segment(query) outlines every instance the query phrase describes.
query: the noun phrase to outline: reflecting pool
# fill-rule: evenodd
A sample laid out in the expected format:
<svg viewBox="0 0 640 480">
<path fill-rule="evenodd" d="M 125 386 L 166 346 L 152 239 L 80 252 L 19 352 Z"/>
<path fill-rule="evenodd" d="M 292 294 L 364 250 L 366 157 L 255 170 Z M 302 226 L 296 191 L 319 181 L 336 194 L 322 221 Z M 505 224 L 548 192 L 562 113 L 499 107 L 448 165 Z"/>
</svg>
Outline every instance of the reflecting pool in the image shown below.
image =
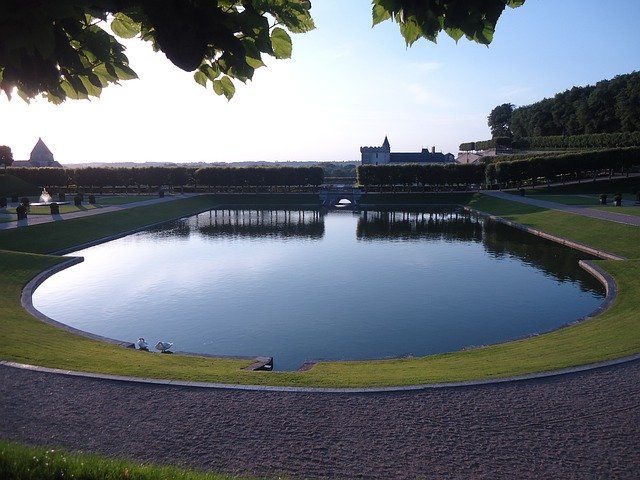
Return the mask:
<svg viewBox="0 0 640 480">
<path fill-rule="evenodd" d="M 135 342 L 141 335 L 153 346 L 158 340 L 173 341 L 175 350 L 220 355 L 273 356 L 275 370 L 293 370 L 312 359 L 359 359 L 425 355 L 504 341 L 554 329 L 593 312 L 604 299 L 604 288 L 577 265 L 587 255 L 458 210 L 337 212 L 270 210 L 217 210 L 187 218 L 74 253 L 86 261 L 57 274 L 43 283 L 34 294 L 34 305 L 46 315 L 77 328 L 108 337 Z"/>
</svg>

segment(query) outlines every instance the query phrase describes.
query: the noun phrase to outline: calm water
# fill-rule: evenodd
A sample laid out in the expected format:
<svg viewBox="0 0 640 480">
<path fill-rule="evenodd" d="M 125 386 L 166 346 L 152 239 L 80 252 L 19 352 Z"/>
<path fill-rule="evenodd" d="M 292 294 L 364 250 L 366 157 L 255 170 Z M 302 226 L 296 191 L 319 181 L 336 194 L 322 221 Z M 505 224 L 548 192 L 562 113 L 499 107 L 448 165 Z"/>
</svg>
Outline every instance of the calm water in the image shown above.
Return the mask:
<svg viewBox="0 0 640 480">
<path fill-rule="evenodd" d="M 141 335 L 153 346 L 158 339 L 175 342 L 174 350 L 226 355 L 273 355 L 276 370 L 295 370 L 307 359 L 359 359 L 431 354 L 508 340 L 555 328 L 592 312 L 601 304 L 605 292 L 599 283 L 577 266 L 578 260 L 587 256 L 530 235 L 459 212 L 332 212 L 322 216 L 318 212 L 228 211 L 209 212 L 75 253 L 86 261 L 50 278 L 34 293 L 34 305 L 45 314 L 82 330 L 133 342 Z"/>
</svg>

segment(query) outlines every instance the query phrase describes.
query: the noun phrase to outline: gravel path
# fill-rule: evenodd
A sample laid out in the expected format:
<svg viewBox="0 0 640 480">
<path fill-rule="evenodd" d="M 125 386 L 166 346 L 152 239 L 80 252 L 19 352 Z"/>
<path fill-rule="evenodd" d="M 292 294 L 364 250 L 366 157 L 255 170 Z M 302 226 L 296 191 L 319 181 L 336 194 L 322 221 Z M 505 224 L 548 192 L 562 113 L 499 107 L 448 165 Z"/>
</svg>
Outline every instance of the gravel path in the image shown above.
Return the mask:
<svg viewBox="0 0 640 480">
<path fill-rule="evenodd" d="M 0 438 L 121 456 L 138 460 L 180 464 L 200 469 L 232 473 L 306 478 L 455 479 L 518 479 L 533 478 L 592 479 L 637 479 L 640 471 L 640 360 L 622 365 L 546 379 L 482 386 L 384 394 L 315 394 L 214 390 L 134 384 L 74 377 L 0 367 Z"/>
</svg>

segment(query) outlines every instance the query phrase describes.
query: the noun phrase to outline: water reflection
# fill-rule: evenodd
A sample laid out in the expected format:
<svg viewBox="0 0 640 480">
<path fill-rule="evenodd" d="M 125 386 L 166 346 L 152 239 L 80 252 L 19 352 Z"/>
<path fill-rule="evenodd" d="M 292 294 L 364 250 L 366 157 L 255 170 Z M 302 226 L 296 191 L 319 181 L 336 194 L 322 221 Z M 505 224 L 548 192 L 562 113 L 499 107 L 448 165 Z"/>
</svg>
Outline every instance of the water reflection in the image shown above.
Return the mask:
<svg viewBox="0 0 640 480">
<path fill-rule="evenodd" d="M 602 287 L 599 282 L 576 265 L 580 259 L 593 259 L 594 257 L 460 209 L 436 209 L 427 210 L 421 209 L 393 210 L 364 210 L 360 212 L 331 213 L 357 216 L 357 222 L 355 235 L 358 241 L 366 242 L 387 241 L 425 241 L 470 242 L 481 243 L 487 252 L 496 258 L 510 256 L 541 270 L 561 282 L 578 280 L 582 288 L 588 291 L 601 293 Z M 191 234 L 207 238 L 264 238 L 321 240 L 325 234 L 325 216 L 327 212 L 319 209 L 294 210 L 272 208 L 268 209 L 218 209 L 152 228 L 147 232 L 155 238 L 187 239 Z"/>
<path fill-rule="evenodd" d="M 364 241 L 398 239 L 404 240 L 423 240 L 427 239 L 436 240 L 440 239 L 450 241 L 471 241 L 478 242 L 482 240 L 482 219 L 467 212 L 461 211 L 453 211 L 449 210 L 421 211 L 365 211 L 361 213 L 357 224 L 356 235 L 358 239 Z"/>
<path fill-rule="evenodd" d="M 596 258 L 588 254 L 578 251 L 514 228 L 488 220 L 483 220 L 483 243 L 485 250 L 496 258 L 511 256 L 546 273 L 561 282 L 566 282 L 578 280 L 581 287 L 587 291 L 601 293 L 603 289 L 602 285 L 592 276 L 577 265 L 580 259 L 588 260 Z"/>
<path fill-rule="evenodd" d="M 218 355 L 273 355 L 277 370 L 297 369 L 305 360 L 321 358 L 354 359 L 430 354 L 512 339 L 552 329 L 592 312 L 602 301 L 602 288 L 576 265 L 586 255 L 459 210 L 328 212 L 263 208 L 250 210 L 214 210 L 75 253 L 84 256 L 85 262 L 49 278 L 34 294 L 34 305 L 47 315 L 81 329 L 112 338 L 135 340 L 141 337 L 173 341 L 179 350 Z"/>
</svg>

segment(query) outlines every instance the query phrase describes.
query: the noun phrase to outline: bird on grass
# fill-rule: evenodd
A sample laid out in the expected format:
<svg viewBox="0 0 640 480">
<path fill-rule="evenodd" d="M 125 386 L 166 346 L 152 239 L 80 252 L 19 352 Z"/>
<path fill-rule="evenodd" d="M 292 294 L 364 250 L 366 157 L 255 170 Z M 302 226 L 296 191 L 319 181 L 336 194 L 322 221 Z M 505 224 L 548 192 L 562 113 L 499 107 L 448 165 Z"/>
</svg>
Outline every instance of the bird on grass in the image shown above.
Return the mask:
<svg viewBox="0 0 640 480">
<path fill-rule="evenodd" d="M 138 341 L 137 340 L 137 345 L 140 350 L 148 351 L 148 345 L 143 337 L 140 337 Z"/>
<path fill-rule="evenodd" d="M 159 341 L 155 346 L 156 349 L 161 351 L 161 353 L 173 353 L 169 351 L 170 349 L 173 345 L 173 343 L 169 342 L 167 342 Z"/>
</svg>

